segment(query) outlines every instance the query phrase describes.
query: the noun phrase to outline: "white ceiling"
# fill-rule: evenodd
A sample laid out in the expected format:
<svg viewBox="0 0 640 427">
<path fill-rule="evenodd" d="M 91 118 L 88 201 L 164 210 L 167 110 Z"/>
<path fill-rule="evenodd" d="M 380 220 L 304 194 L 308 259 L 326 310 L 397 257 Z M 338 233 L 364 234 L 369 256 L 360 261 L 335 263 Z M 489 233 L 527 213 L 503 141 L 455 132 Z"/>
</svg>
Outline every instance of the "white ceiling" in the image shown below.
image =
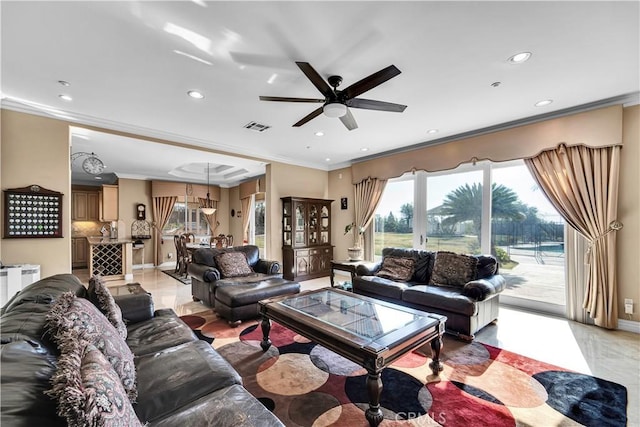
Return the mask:
<svg viewBox="0 0 640 427">
<path fill-rule="evenodd" d="M 345 2 L 212 2 L 192 1 L 47 2 L 1 1 L 2 107 L 60 117 L 71 121 L 173 141 L 230 154 L 225 157 L 92 132 L 87 139 L 74 137 L 72 151 L 95 152 L 107 165 L 109 171 L 121 177 L 203 181 L 207 163 L 248 170 L 228 178 L 211 175 L 212 183 L 230 185 L 264 172 L 264 163 L 276 161 L 329 170 L 348 165 L 355 160 L 417 145 L 433 143 L 460 134 L 608 100 L 635 100 L 640 90 L 640 3 L 636 1 L 435 2 L 431 1 Z M 290 126 L 316 108 L 318 104 L 259 102 L 259 95 L 319 98 L 320 94 L 293 62 L 307 61 L 325 78 L 336 73 L 343 77 L 343 88 L 393 63 L 403 73 L 362 95 L 366 98 L 408 105 L 403 113 L 351 109 L 359 128 L 349 132 L 338 120 L 320 116 L 299 128 Z M 506 59 L 521 51 L 532 51 L 531 60 L 517 66 Z M 252 121 L 272 127 L 260 133 L 242 127 Z M 206 96 L 196 101 L 185 93 L 195 88 Z M 188 31 L 197 38 L 176 35 L 179 27 Z M 552 99 L 550 106 L 534 107 L 536 101 Z M 60 100 L 59 94 L 69 94 L 73 101 Z M 67 88 L 58 83 L 59 79 L 71 83 Z"/>
</svg>

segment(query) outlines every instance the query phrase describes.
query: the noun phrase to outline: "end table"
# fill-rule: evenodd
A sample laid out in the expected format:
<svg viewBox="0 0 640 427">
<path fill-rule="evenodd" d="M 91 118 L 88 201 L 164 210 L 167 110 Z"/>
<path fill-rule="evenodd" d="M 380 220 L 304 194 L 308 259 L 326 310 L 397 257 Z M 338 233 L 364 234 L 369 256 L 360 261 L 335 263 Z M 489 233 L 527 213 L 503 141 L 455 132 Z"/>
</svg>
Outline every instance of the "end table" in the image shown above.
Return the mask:
<svg viewBox="0 0 640 427">
<path fill-rule="evenodd" d="M 334 271 L 336 270 L 348 272 L 351 274 L 351 278 L 352 282 L 355 275 L 357 266 L 363 264 L 370 263 L 367 261 L 362 261 L 340 260 L 331 260 L 330 266 L 331 270 L 330 275 L 330 282 L 332 289 L 334 286 Z"/>
</svg>

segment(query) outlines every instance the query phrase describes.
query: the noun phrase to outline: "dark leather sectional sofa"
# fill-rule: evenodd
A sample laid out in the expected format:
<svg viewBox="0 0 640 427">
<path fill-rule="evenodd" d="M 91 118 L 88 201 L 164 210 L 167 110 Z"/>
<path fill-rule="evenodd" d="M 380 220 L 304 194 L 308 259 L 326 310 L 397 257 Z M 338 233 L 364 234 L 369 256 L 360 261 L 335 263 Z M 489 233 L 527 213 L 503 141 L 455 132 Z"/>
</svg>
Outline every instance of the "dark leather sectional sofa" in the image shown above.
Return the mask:
<svg viewBox="0 0 640 427">
<path fill-rule="evenodd" d="M 447 316 L 446 332 L 453 334 L 466 341 L 472 341 L 476 333 L 485 326 L 498 318 L 499 294 L 505 289 L 506 283 L 504 277 L 499 274 L 497 260 L 491 256 L 478 255 L 473 280 L 453 286 L 434 285 L 432 278 L 437 252 L 398 248 L 384 248 L 382 252 L 383 257 L 380 262 L 358 266 L 353 281 L 353 292 L 425 311 Z M 407 258 L 414 259 L 415 269 L 410 279 L 405 281 L 398 281 L 376 275 L 380 270 L 386 257 Z"/>
<path fill-rule="evenodd" d="M 132 407 L 141 423 L 150 426 L 284 426 L 281 422 L 243 387 L 239 374 L 206 342 L 198 339 L 187 325 L 170 309 L 155 310 L 151 296 L 145 292 L 114 297 L 126 322 L 127 335 L 126 344 L 133 353 L 137 380 L 137 400 Z M 0 423 L 3 427 L 62 426 L 67 425 L 66 420 L 57 415 L 57 402 L 44 393 L 52 387 L 51 379 L 57 368 L 57 362 L 60 352 L 45 329 L 47 313 L 61 295 L 70 292 L 81 298 L 87 298 L 87 288 L 72 274 L 62 274 L 45 278 L 26 287 L 3 307 L 0 319 L 1 343 L 0 351 L 1 375 L 1 414 Z"/>
</svg>

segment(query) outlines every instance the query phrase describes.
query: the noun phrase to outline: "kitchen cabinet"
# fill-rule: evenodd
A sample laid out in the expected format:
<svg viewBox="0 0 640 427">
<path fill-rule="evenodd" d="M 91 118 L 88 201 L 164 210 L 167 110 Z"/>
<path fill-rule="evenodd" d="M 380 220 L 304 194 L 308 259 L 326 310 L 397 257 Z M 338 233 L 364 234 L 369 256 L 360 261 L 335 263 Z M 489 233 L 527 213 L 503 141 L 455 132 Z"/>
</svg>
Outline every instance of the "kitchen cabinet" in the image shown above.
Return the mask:
<svg viewBox="0 0 640 427">
<path fill-rule="evenodd" d="M 333 257 L 333 247 L 331 243 L 331 204 L 333 200 L 303 198 L 293 197 L 283 197 L 282 202 L 282 228 L 283 250 L 283 277 L 288 280 L 305 280 L 330 275 L 330 264 Z"/>
<path fill-rule="evenodd" d="M 118 207 L 118 185 L 103 185 L 100 194 L 100 221 L 117 221 L 119 216 Z"/>
<path fill-rule="evenodd" d="M 97 221 L 100 219 L 99 210 L 99 193 L 96 191 L 72 191 L 72 220 L 81 221 Z"/>
<path fill-rule="evenodd" d="M 88 261 L 88 243 L 86 237 L 79 237 L 77 238 L 72 238 L 72 268 L 86 268 Z"/>
</svg>

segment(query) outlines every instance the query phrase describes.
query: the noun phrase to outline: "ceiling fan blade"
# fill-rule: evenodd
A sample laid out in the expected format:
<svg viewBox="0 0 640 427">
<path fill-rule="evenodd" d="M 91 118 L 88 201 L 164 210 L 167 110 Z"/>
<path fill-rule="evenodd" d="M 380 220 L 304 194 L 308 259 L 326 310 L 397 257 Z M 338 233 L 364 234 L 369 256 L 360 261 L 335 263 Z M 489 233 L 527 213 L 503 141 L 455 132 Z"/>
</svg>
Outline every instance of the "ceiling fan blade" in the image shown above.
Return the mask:
<svg viewBox="0 0 640 427">
<path fill-rule="evenodd" d="M 347 99 L 354 98 L 367 91 L 375 87 L 400 74 L 401 72 L 398 68 L 393 65 L 391 65 L 351 85 L 342 91 L 345 94 Z"/>
<path fill-rule="evenodd" d="M 309 63 L 305 62 L 295 62 L 301 70 L 314 85 L 324 96 L 328 98 L 333 95 L 333 90 L 328 84 L 317 72 Z"/>
<path fill-rule="evenodd" d="M 281 97 L 267 96 L 261 96 L 258 98 L 262 101 L 268 101 L 289 102 L 293 102 L 312 103 L 325 102 L 325 99 L 302 98 Z"/>
<path fill-rule="evenodd" d="M 300 120 L 291 127 L 299 127 L 303 125 L 314 118 L 320 115 L 323 111 L 323 107 L 319 107 L 319 108 L 315 110 Z"/>
<path fill-rule="evenodd" d="M 347 113 L 344 116 L 340 117 L 341 122 L 342 122 L 349 131 L 359 128 L 354 118 L 349 109 L 347 109 Z"/>
<path fill-rule="evenodd" d="M 350 107 L 355 108 L 374 110 L 382 111 L 395 112 L 403 112 L 407 106 L 405 105 L 373 100 L 358 98 L 354 98 L 346 101 L 346 105 Z"/>
</svg>

